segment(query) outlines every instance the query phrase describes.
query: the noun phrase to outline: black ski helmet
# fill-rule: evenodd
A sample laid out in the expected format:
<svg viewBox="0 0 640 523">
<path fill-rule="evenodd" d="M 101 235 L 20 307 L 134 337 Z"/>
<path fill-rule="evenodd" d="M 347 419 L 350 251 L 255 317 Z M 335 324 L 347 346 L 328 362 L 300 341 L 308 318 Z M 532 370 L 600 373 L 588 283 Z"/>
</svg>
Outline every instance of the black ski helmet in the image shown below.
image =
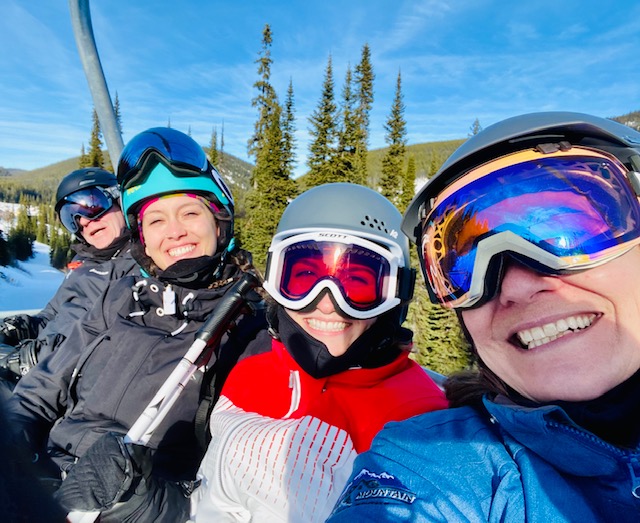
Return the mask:
<svg viewBox="0 0 640 523">
<path fill-rule="evenodd" d="M 445 162 L 437 172 L 418 192 L 406 210 L 402 223 L 402 229 L 412 242 L 417 243 L 419 235 L 418 227 L 427 210 L 430 200 L 445 187 L 471 169 L 498 157 L 529 148 L 533 148 L 540 144 L 567 142 L 569 146 L 579 145 L 601 150 L 614 156 L 619 160 L 631 171 L 640 172 L 640 132 L 612 120 L 581 113 L 569 112 L 540 112 L 521 115 L 504 120 L 488 127 L 462 144 Z M 640 187 L 634 187 L 637 193 L 640 193 Z M 635 184 L 635 179 L 630 179 L 631 184 Z"/>
<path fill-rule="evenodd" d="M 113 188 L 117 192 L 116 198 L 119 193 L 116 176 L 112 173 L 103 169 L 94 167 L 89 167 L 76 170 L 68 174 L 62 179 L 57 188 L 55 210 L 57 214 L 64 203 L 64 198 L 77 191 L 88 188 L 95 187 Z"/>
<path fill-rule="evenodd" d="M 56 214 L 60 219 L 60 210 L 65 203 L 68 196 L 78 191 L 95 187 L 101 187 L 106 191 L 115 204 L 119 204 L 119 200 L 120 194 L 115 174 L 103 169 L 95 167 L 89 167 L 72 171 L 63 178 L 57 187 L 55 209 Z M 81 241 L 84 241 L 80 233 L 73 232 Z"/>
</svg>

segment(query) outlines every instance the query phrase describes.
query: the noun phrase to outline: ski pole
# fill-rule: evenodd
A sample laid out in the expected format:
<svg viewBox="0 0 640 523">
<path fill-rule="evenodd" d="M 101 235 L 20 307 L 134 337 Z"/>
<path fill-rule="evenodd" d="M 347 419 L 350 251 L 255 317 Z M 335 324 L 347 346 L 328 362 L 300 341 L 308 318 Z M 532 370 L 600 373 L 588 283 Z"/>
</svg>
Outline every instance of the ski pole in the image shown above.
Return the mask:
<svg viewBox="0 0 640 523">
<path fill-rule="evenodd" d="M 228 325 L 238 317 L 244 304 L 247 293 L 259 285 L 258 279 L 252 273 L 244 273 L 243 277 L 236 282 L 226 293 L 209 318 L 199 330 L 193 343 L 185 355 L 126 434 L 124 441 L 143 445 L 147 444 L 154 430 L 163 420 L 197 369 L 209 361 L 225 332 Z"/>
<path fill-rule="evenodd" d="M 199 367 L 206 364 L 210 359 L 215 357 L 214 351 L 219 344 L 230 323 L 234 321 L 240 314 L 243 307 L 247 302 L 246 295 L 260 284 L 258 278 L 252 274 L 247 272 L 229 288 L 212 313 L 196 334 L 196 338 L 184 356 L 131 427 L 124 438 L 125 443 L 132 443 L 144 445 L 148 442 L 157 426 L 162 422 L 190 379 Z M 72 523 L 92 523 L 99 517 L 100 511 L 72 511 L 67 516 L 67 522 Z"/>
</svg>

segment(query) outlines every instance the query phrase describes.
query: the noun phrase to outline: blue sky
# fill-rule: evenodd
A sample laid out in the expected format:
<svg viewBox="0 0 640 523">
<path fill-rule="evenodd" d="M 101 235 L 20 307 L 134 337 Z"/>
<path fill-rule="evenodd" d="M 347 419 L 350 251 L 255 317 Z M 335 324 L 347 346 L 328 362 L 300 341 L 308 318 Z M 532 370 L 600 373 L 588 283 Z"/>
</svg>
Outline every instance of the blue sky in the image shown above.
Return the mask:
<svg viewBox="0 0 640 523">
<path fill-rule="evenodd" d="M 112 0 L 91 2 L 94 33 L 111 95 L 119 94 L 125 141 L 146 128 L 166 124 L 191 134 L 200 144 L 208 145 L 214 125 L 220 134 L 224 123 L 225 151 L 249 161 L 245 148 L 257 115 L 251 104 L 262 31 L 267 22 L 273 27 L 272 82 L 282 100 L 290 79 L 293 83 L 296 109 L 298 174 L 305 171 L 308 146 L 308 118 L 318 104 L 328 56 L 332 56 L 337 100 L 340 96 L 347 65 L 356 66 L 365 42 L 370 46 L 375 76 L 373 109 L 371 115 L 370 148 L 384 147 L 384 124 L 391 108 L 397 74 L 401 71 L 409 144 L 466 137 L 476 117 L 484 127 L 512 115 L 542 110 L 580 111 L 606 117 L 640 109 L 639 53 L 640 49 L 640 1 L 565 0 L 561 2 L 537 0 L 345 0 L 301 1 Z M 76 49 L 67 2 L 2 0 L 0 10 L 0 167 L 32 169 L 78 155 L 90 135 L 93 103 Z"/>
</svg>

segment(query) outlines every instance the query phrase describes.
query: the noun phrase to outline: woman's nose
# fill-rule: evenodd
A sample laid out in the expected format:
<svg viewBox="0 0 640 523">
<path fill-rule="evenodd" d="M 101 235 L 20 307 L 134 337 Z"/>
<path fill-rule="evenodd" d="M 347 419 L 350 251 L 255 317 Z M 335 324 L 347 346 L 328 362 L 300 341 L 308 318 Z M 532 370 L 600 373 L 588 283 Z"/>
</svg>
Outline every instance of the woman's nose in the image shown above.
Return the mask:
<svg viewBox="0 0 640 523">
<path fill-rule="evenodd" d="M 538 293 L 551 291 L 555 290 L 562 285 L 562 281 L 559 277 L 540 273 L 533 270 L 517 262 L 513 261 L 508 263 L 504 271 L 499 296 L 500 303 L 504 305 L 511 303 L 523 303 L 528 302 L 535 298 Z"/>
</svg>

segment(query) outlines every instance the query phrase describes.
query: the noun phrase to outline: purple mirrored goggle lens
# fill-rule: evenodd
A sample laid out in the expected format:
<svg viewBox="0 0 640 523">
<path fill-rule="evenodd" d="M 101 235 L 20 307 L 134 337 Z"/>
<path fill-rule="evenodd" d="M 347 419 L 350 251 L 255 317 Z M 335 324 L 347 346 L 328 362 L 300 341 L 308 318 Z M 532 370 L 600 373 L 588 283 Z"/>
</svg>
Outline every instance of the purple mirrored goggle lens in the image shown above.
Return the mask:
<svg viewBox="0 0 640 523">
<path fill-rule="evenodd" d="M 423 269 L 433 297 L 440 303 L 452 308 L 461 308 L 479 304 L 482 295 L 493 295 L 496 289 L 483 289 L 492 256 L 504 252 L 515 252 L 556 273 L 594 266 L 598 262 L 618 254 L 640 237 L 640 204 L 626 177 L 624 167 L 616 161 L 603 156 L 564 155 L 535 158 L 504 167 L 481 176 L 469 176 L 470 181 L 459 187 L 441 201 L 437 201 L 422 223 L 421 249 L 424 256 Z M 502 244 L 498 238 L 487 240 L 501 234 Z"/>
<path fill-rule="evenodd" d="M 79 218 L 83 217 L 89 220 L 93 220 L 105 214 L 113 205 L 113 197 L 99 187 L 94 187 L 77 191 L 65 197 L 64 202 L 59 211 L 59 215 L 61 222 L 66 229 L 75 234 L 80 230 Z"/>
</svg>

